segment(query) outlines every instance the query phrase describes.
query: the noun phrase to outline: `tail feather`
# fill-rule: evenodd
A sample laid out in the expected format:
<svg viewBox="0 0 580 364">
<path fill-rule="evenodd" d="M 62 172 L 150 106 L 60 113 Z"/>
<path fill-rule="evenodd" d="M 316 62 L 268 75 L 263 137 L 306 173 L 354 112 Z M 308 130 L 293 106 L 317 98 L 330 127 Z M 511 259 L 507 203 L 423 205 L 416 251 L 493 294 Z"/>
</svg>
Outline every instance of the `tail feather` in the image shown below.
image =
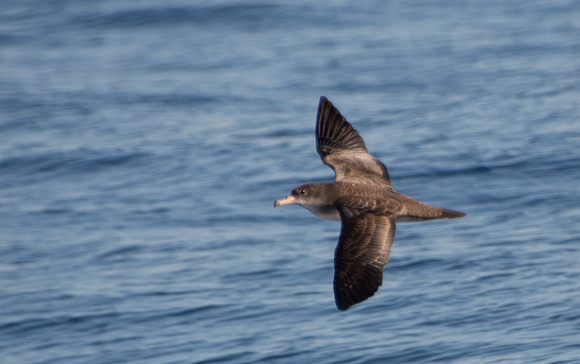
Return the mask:
<svg viewBox="0 0 580 364">
<path fill-rule="evenodd" d="M 440 218 L 448 219 L 452 219 L 464 217 L 466 216 L 466 213 L 449 209 L 441 208 L 440 207 L 441 212 L 441 216 Z"/>
<path fill-rule="evenodd" d="M 415 200 L 412 203 L 406 202 L 405 207 L 401 212 L 396 215 L 396 222 L 413 222 L 437 219 L 452 219 L 464 217 L 466 214 L 462 212 L 443 208 L 440 208 L 425 204 Z"/>
</svg>

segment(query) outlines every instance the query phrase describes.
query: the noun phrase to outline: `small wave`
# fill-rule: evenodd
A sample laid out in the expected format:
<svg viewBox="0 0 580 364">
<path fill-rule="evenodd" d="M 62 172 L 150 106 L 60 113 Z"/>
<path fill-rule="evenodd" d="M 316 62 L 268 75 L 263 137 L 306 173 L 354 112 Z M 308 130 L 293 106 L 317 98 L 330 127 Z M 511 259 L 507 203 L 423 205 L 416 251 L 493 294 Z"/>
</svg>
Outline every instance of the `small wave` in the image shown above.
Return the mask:
<svg viewBox="0 0 580 364">
<path fill-rule="evenodd" d="M 94 172 L 102 169 L 127 165 L 151 156 L 151 153 L 137 152 L 110 152 L 106 153 L 84 150 L 77 150 L 69 152 L 57 152 L 11 157 L 0 160 L 0 172 L 5 174 L 23 172 L 29 174 L 43 173 L 60 171 L 71 172 Z"/>
<path fill-rule="evenodd" d="M 173 25 L 187 23 L 226 23 L 230 24 L 237 21 L 248 22 L 255 22 L 264 19 L 271 19 L 272 10 L 277 8 L 277 5 L 246 4 L 244 5 L 217 6 L 199 7 L 158 7 L 124 10 L 107 13 L 96 13 L 77 16 L 73 21 L 74 23 L 89 27 L 98 28 L 111 28 L 115 27 L 126 28 L 131 27 L 158 26 Z"/>
<path fill-rule="evenodd" d="M 203 312 L 209 311 L 221 308 L 221 305 L 211 304 L 207 304 L 209 305 L 204 305 L 172 312 L 165 315 L 167 317 L 175 317 L 188 316 Z"/>
<path fill-rule="evenodd" d="M 204 103 L 216 102 L 219 100 L 223 100 L 223 98 L 217 96 L 185 94 L 181 93 L 165 93 L 161 94 L 147 94 L 115 95 L 114 100 L 110 100 L 123 105 L 142 104 L 154 104 L 172 106 L 179 106 L 196 105 Z"/>
<path fill-rule="evenodd" d="M 433 168 L 420 173 L 403 173 L 396 176 L 399 178 L 425 178 L 440 177 L 469 176 L 480 175 L 492 173 L 499 171 L 519 171 L 545 173 L 545 171 L 564 171 L 572 169 L 577 169 L 580 164 L 580 158 L 566 156 L 565 158 L 555 159 L 547 158 L 543 160 L 537 160 L 532 158 L 507 162 L 497 161 L 493 161 L 483 164 L 463 166 L 458 168 L 437 169 Z"/>
<path fill-rule="evenodd" d="M 413 270 L 419 267 L 436 266 L 440 266 L 444 265 L 445 261 L 441 259 L 426 258 L 422 259 L 413 260 L 397 265 L 392 265 L 388 268 L 394 271 L 400 271 Z"/>
<path fill-rule="evenodd" d="M 408 178 L 430 178 L 440 176 L 447 176 L 451 177 L 457 175 L 473 175 L 486 174 L 491 172 L 492 168 L 488 166 L 480 165 L 473 166 L 467 166 L 459 168 L 453 169 L 433 169 L 418 173 L 404 173 L 396 175 L 396 177 L 401 179 Z"/>
<path fill-rule="evenodd" d="M 257 133 L 237 134 L 233 135 L 233 137 L 241 139 L 268 138 L 281 138 L 301 136 L 307 135 L 311 135 L 312 131 L 311 129 L 280 129 L 276 130 Z"/>
<path fill-rule="evenodd" d="M 94 321 L 101 321 L 105 322 L 116 318 L 120 315 L 112 312 L 110 313 L 96 314 L 92 315 L 66 316 L 50 318 L 36 318 L 22 319 L 24 320 L 10 322 L 0 325 L 0 331 L 8 332 L 12 334 L 23 333 L 50 328 L 51 330 L 55 327 L 63 326 L 76 325 Z"/>
<path fill-rule="evenodd" d="M 4 34 L 0 33 L 0 45 L 8 46 L 11 45 L 20 45 L 28 39 L 25 37 L 20 36 L 16 36 L 9 34 Z"/>
<path fill-rule="evenodd" d="M 123 257 L 128 254 L 138 253 L 142 250 L 141 246 L 135 245 L 129 245 L 131 246 L 126 246 L 118 248 L 113 249 L 102 254 L 97 257 L 100 260 L 106 260 L 115 259 L 121 257 Z"/>
</svg>

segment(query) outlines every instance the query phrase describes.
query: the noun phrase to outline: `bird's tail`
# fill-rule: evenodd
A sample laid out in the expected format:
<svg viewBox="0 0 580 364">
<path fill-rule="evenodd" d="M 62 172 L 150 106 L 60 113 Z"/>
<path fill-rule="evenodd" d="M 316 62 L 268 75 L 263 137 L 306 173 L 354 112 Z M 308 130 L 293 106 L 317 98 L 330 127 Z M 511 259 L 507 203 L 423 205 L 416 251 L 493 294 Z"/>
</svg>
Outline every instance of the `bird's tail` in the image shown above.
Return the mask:
<svg viewBox="0 0 580 364">
<path fill-rule="evenodd" d="M 465 213 L 453 210 L 431 206 L 409 198 L 410 201 L 405 201 L 405 207 L 396 216 L 396 222 L 412 222 L 439 219 L 451 219 L 460 218 L 466 216 Z"/>
</svg>

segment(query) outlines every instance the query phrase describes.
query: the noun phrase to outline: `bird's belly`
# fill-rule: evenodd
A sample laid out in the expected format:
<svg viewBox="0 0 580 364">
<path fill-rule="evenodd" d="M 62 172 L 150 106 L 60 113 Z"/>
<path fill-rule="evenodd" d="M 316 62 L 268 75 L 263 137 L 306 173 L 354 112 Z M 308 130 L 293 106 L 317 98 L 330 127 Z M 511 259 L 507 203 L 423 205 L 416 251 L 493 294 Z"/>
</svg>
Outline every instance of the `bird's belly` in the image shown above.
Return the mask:
<svg viewBox="0 0 580 364">
<path fill-rule="evenodd" d="M 341 219 L 338 211 L 336 207 L 331 205 L 322 206 L 310 205 L 304 205 L 305 208 L 315 215 L 322 218 L 331 220 L 340 221 Z"/>
</svg>

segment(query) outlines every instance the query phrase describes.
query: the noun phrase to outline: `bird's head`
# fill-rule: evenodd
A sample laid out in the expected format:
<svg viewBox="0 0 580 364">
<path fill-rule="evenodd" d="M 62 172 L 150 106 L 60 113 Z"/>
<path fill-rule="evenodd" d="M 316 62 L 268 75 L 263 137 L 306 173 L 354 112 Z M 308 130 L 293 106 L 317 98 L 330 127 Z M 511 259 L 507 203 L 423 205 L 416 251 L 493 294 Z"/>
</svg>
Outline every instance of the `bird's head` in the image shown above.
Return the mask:
<svg viewBox="0 0 580 364">
<path fill-rule="evenodd" d="M 297 204 L 303 206 L 313 204 L 321 200 L 321 194 L 323 189 L 322 184 L 318 183 L 314 183 L 312 184 L 307 184 L 295 187 L 291 191 L 290 195 L 286 199 L 276 200 L 274 204 L 274 207 L 282 205 L 293 204 Z"/>
</svg>

